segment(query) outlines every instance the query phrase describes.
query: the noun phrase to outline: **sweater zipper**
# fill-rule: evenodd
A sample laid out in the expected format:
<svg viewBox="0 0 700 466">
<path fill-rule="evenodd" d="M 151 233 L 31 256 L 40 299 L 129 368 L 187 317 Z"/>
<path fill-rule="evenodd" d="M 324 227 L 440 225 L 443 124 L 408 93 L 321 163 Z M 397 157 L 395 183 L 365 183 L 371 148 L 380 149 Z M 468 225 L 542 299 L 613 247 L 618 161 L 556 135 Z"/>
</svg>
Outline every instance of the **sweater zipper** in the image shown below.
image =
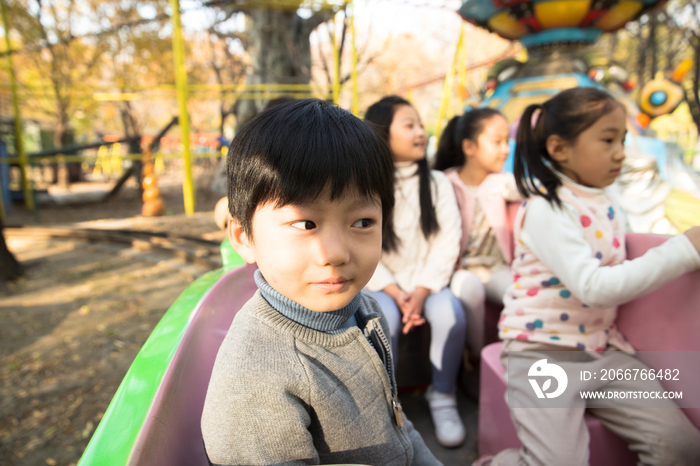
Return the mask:
<svg viewBox="0 0 700 466">
<path fill-rule="evenodd" d="M 395 381 L 393 365 L 393 359 L 388 341 L 384 333 L 375 320 L 369 321 L 371 335 L 380 341 L 376 342 L 381 345 L 383 360 L 388 376 L 391 394 L 391 403 L 395 418 L 396 423 L 399 428 L 403 428 L 405 425 L 405 419 L 402 407 L 398 398 L 398 392 Z"/>
</svg>

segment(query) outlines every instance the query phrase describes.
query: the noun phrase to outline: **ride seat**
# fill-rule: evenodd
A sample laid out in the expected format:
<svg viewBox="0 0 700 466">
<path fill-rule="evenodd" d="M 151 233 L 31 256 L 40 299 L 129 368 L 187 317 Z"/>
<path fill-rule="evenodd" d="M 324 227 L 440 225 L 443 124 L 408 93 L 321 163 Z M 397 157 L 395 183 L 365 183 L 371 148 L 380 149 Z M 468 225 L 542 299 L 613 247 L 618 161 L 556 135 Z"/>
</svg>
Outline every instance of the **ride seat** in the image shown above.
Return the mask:
<svg viewBox="0 0 700 466">
<path fill-rule="evenodd" d="M 247 265 L 228 272 L 219 278 L 197 305 L 191 315 L 191 321 L 176 351 L 170 366 L 152 403 L 143 426 L 134 445 L 128 465 L 209 465 L 204 448 L 200 422 L 205 398 L 216 355 L 236 313 L 252 296 L 257 289 L 253 276 L 256 265 Z"/>
</svg>

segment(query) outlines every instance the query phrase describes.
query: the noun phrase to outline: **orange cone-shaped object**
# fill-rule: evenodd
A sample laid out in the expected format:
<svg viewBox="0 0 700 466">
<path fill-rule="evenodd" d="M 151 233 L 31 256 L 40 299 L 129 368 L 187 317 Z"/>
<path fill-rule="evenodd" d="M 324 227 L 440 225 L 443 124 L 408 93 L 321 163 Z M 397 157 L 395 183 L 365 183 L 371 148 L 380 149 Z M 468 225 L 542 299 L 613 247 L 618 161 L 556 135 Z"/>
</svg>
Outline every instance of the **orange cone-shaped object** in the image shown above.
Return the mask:
<svg viewBox="0 0 700 466">
<path fill-rule="evenodd" d="M 165 204 L 160 194 L 157 184 L 157 178 L 154 172 L 153 164 L 151 157 L 150 150 L 146 147 L 144 155 L 142 171 L 143 179 L 142 183 L 143 187 L 143 193 L 142 197 L 144 202 L 142 209 L 142 216 L 161 216 L 165 211 Z"/>
</svg>

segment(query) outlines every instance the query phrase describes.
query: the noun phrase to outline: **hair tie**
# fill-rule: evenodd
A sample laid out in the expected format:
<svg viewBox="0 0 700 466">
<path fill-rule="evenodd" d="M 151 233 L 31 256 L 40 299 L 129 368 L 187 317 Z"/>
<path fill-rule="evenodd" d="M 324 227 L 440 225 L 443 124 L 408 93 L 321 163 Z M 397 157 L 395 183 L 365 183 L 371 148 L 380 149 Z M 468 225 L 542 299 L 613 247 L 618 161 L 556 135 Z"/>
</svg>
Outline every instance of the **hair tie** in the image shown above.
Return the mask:
<svg viewBox="0 0 700 466">
<path fill-rule="evenodd" d="M 545 110 L 544 104 L 533 104 L 535 108 L 531 114 L 530 123 L 530 127 L 534 131 L 540 119 L 544 114 Z M 538 114 L 534 113 L 538 108 L 541 112 Z"/>
</svg>

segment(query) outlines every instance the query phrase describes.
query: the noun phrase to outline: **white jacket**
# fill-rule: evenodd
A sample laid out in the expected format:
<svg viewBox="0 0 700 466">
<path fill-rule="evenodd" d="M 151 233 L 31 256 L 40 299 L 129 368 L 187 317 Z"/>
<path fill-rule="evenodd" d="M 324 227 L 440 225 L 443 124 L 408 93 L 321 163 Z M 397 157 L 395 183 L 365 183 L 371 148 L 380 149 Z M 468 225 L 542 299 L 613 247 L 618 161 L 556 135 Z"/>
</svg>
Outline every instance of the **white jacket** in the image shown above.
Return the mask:
<svg viewBox="0 0 700 466">
<path fill-rule="evenodd" d="M 425 287 L 434 292 L 438 292 L 448 285 L 460 250 L 461 228 L 461 217 L 451 182 L 443 172 L 431 171 L 432 183 L 432 197 L 440 229 L 426 241 L 420 225 L 419 179 L 416 162 L 395 163 L 396 173 L 394 223 L 395 231 L 400 241 L 398 250 L 390 253 L 384 252 L 377 268 L 367 287 L 370 291 L 378 291 L 395 282 L 404 292 L 410 292 L 419 286 Z"/>
</svg>

